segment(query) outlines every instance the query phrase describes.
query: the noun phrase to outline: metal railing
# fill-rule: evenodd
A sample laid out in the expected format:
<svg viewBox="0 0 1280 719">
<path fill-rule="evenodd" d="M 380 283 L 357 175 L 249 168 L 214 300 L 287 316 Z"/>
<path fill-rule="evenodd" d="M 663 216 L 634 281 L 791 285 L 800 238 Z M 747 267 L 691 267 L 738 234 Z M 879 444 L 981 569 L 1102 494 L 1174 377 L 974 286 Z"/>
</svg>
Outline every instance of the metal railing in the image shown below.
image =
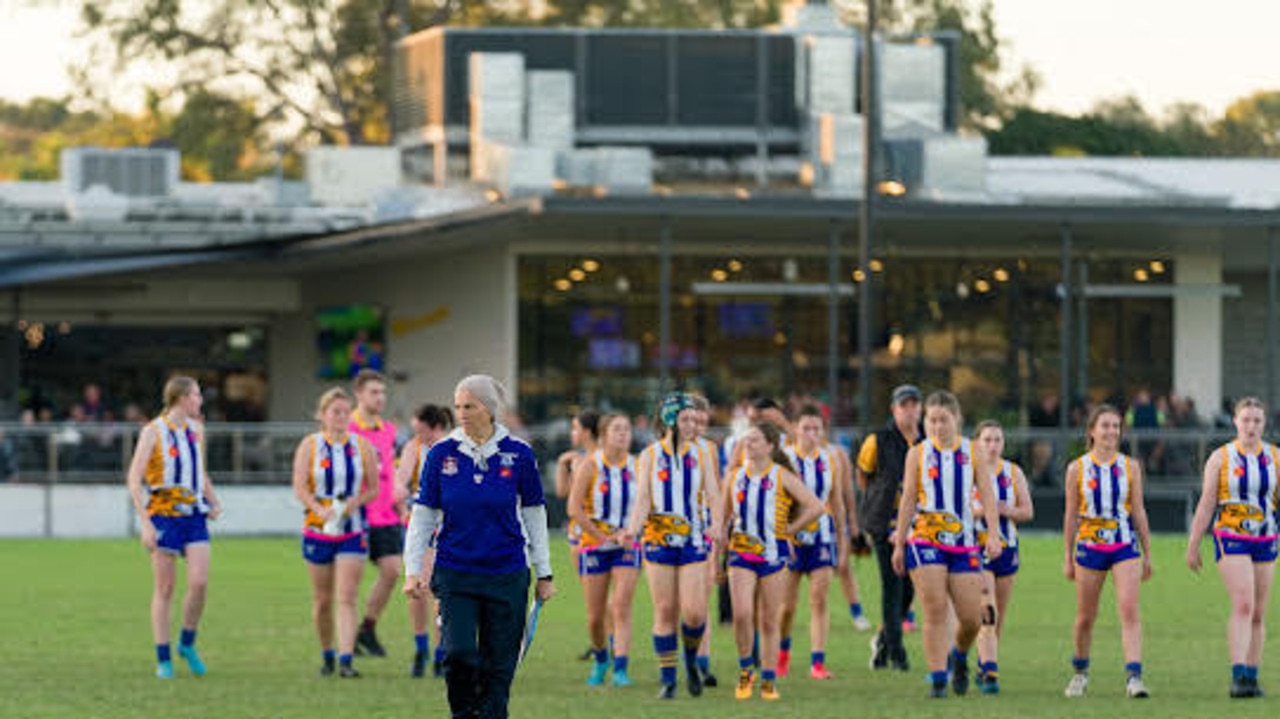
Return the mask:
<svg viewBox="0 0 1280 719">
<path fill-rule="evenodd" d="M 131 424 L 77 423 L 53 423 L 30 425 L 0 423 L 0 481 L 46 484 L 122 482 L 141 426 Z M 294 450 L 303 436 L 315 430 L 313 423 L 215 423 L 206 427 L 206 460 L 209 472 L 219 484 L 275 485 L 289 483 Z M 1127 434 L 1125 451 L 1141 460 L 1151 483 L 1171 488 L 1198 486 L 1207 454 L 1234 436 L 1228 429 L 1134 431 Z M 1011 428 L 1006 430 L 1006 456 L 1022 465 L 1034 487 L 1061 486 L 1065 463 L 1085 450 L 1081 430 Z M 552 426 L 533 428 L 528 437 L 548 473 L 558 455 L 569 446 L 566 428 Z M 851 428 L 837 428 L 834 436 L 847 448 L 853 449 L 859 434 Z M 548 475 L 543 479 L 549 485 L 553 479 Z"/>
</svg>

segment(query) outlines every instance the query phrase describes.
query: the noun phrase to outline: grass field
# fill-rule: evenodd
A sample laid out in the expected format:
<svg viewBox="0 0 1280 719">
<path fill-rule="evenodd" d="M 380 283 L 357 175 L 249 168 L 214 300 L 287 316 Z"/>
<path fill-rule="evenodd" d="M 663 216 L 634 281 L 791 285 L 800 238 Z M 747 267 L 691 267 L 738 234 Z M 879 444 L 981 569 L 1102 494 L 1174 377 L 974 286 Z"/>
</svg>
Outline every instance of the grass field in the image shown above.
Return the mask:
<svg viewBox="0 0 1280 719">
<path fill-rule="evenodd" d="M 152 678 L 153 654 L 148 628 L 149 566 L 136 542 L 0 541 L 5 580 L 0 585 L 0 717 L 219 717 L 447 717 L 442 681 L 408 679 L 411 640 L 405 608 L 396 601 L 379 629 L 390 658 L 356 660 L 364 676 L 356 682 L 318 679 L 318 650 L 309 621 L 309 593 L 296 539 L 225 539 L 216 542 L 209 608 L 198 640 L 211 673 L 197 681 L 179 664 L 179 678 L 166 683 Z M 1069 673 L 1073 588 L 1060 576 L 1060 539 L 1048 536 L 1025 539 L 1023 567 L 1001 655 L 1002 694 L 996 698 L 974 694 L 941 702 L 926 699 L 918 633 L 907 639 L 914 667 L 909 675 L 868 670 L 868 635 L 855 633 L 842 612 L 836 619 L 827 662 L 836 680 L 814 683 L 803 670 L 782 681 L 783 702 L 733 701 L 734 652 L 728 628 L 716 628 L 713 663 L 723 683 L 698 700 L 656 701 L 656 664 L 651 651 L 647 589 L 638 590 L 632 673 L 638 684 L 629 690 L 587 688 L 583 683 L 587 665 L 574 659 L 585 644 L 580 595 L 561 541 L 556 556 L 560 594 L 544 611 L 535 645 L 513 688 L 512 716 L 518 719 L 586 717 L 795 717 L 922 717 L 969 711 L 985 717 L 1113 716 L 1122 711 L 1130 717 L 1272 716 L 1279 698 L 1226 704 L 1225 594 L 1212 568 L 1197 578 L 1184 568 L 1181 537 L 1161 537 L 1155 542 L 1155 577 L 1144 587 L 1145 665 L 1153 700 L 1143 703 L 1123 699 L 1122 662 L 1113 602 L 1108 590 L 1095 644 L 1090 697 L 1070 702 L 1060 695 Z M 871 559 L 857 565 L 866 605 L 877 609 L 875 568 Z M 1261 683 L 1280 698 L 1280 658 L 1269 648 Z M 796 628 L 795 666 L 807 666 L 807 629 Z"/>
</svg>

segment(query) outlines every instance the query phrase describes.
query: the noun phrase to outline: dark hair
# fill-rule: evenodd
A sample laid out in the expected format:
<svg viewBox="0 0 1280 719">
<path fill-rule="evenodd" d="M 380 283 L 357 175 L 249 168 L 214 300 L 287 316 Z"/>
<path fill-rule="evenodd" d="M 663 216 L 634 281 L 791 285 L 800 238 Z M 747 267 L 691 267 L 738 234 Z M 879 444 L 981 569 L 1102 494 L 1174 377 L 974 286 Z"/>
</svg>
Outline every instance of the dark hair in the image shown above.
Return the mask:
<svg viewBox="0 0 1280 719">
<path fill-rule="evenodd" d="M 422 405 L 414 411 L 414 417 L 423 424 L 429 427 L 442 427 L 450 430 L 455 424 L 453 415 L 451 409 L 443 406 L 428 403 Z"/>
<path fill-rule="evenodd" d="M 599 426 L 601 416 L 599 412 L 593 409 L 584 409 L 574 416 L 580 427 L 589 432 L 593 439 L 598 439 L 600 435 Z"/>
<path fill-rule="evenodd" d="M 1121 433 L 1123 439 L 1124 421 L 1124 416 L 1116 406 L 1104 403 L 1096 406 L 1089 413 L 1086 422 L 1086 448 L 1090 450 L 1093 448 L 1093 444 L 1092 431 L 1098 421 L 1103 415 L 1112 414 L 1120 419 Z"/>
<path fill-rule="evenodd" d="M 770 456 L 773 462 L 795 474 L 796 470 L 789 457 L 782 445 L 782 430 L 774 424 L 769 422 L 758 422 L 753 426 L 760 431 L 767 442 L 774 446 Z"/>
<path fill-rule="evenodd" d="M 378 382 L 385 385 L 386 381 L 384 375 L 380 372 L 376 370 L 366 368 L 360 370 L 355 376 L 353 383 L 354 390 L 357 392 L 361 391 L 365 385 L 371 382 Z"/>
<path fill-rule="evenodd" d="M 776 401 L 771 398 L 766 397 L 762 397 L 755 400 L 752 404 L 753 408 L 759 411 L 770 409 L 782 410 L 782 408 Z"/>
</svg>

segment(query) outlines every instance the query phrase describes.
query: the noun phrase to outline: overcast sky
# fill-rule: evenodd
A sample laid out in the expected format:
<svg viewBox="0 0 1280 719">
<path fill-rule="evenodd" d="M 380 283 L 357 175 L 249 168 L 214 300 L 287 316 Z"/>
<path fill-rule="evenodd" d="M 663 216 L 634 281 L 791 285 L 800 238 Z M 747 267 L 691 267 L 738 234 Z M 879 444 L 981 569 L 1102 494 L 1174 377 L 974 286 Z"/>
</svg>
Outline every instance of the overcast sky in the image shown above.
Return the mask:
<svg viewBox="0 0 1280 719">
<path fill-rule="evenodd" d="M 1099 99 L 1134 93 L 1154 112 L 1176 101 L 1196 101 L 1219 113 L 1234 98 L 1262 89 L 1280 90 L 1280 0 L 1047 0 L 995 0 L 999 33 L 1007 40 L 1013 64 L 1028 64 L 1039 71 L 1045 83 L 1036 104 L 1049 109 L 1076 112 L 1090 108 Z M 35 95 L 57 96 L 70 91 L 66 68 L 83 57 L 73 36 L 78 4 L 77 0 L 0 0 L 0 97 L 20 101 Z"/>
</svg>

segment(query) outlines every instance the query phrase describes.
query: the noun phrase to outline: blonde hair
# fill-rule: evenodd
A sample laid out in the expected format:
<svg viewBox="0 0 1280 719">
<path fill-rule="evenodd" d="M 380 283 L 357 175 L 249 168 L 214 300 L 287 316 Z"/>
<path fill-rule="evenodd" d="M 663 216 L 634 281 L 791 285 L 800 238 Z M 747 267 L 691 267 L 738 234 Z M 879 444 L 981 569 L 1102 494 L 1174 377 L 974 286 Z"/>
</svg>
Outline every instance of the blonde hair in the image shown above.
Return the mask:
<svg viewBox="0 0 1280 719">
<path fill-rule="evenodd" d="M 198 388 L 198 383 L 194 378 L 187 376 L 174 376 L 167 381 L 163 390 L 163 399 L 165 410 L 169 410 L 194 389 Z"/>
<path fill-rule="evenodd" d="M 1092 409 L 1088 415 L 1086 423 L 1086 448 L 1090 450 L 1093 448 L 1094 441 L 1092 437 L 1092 432 L 1100 418 L 1108 413 L 1114 415 L 1120 420 L 1121 438 L 1123 437 L 1125 423 L 1124 416 L 1119 409 L 1112 405 L 1104 403 L 1096 406 Z"/>
<path fill-rule="evenodd" d="M 344 388 L 335 386 L 330 388 L 321 395 L 317 403 L 316 415 L 316 419 L 320 419 L 323 414 L 333 402 L 341 400 L 348 402 L 349 404 L 353 403 L 351 395 Z"/>
<path fill-rule="evenodd" d="M 1233 410 L 1233 417 L 1238 415 L 1242 410 L 1246 409 L 1255 408 L 1261 410 L 1265 416 L 1266 412 L 1266 408 L 1263 402 L 1258 398 L 1254 396 L 1246 396 L 1235 403 Z"/>
</svg>

